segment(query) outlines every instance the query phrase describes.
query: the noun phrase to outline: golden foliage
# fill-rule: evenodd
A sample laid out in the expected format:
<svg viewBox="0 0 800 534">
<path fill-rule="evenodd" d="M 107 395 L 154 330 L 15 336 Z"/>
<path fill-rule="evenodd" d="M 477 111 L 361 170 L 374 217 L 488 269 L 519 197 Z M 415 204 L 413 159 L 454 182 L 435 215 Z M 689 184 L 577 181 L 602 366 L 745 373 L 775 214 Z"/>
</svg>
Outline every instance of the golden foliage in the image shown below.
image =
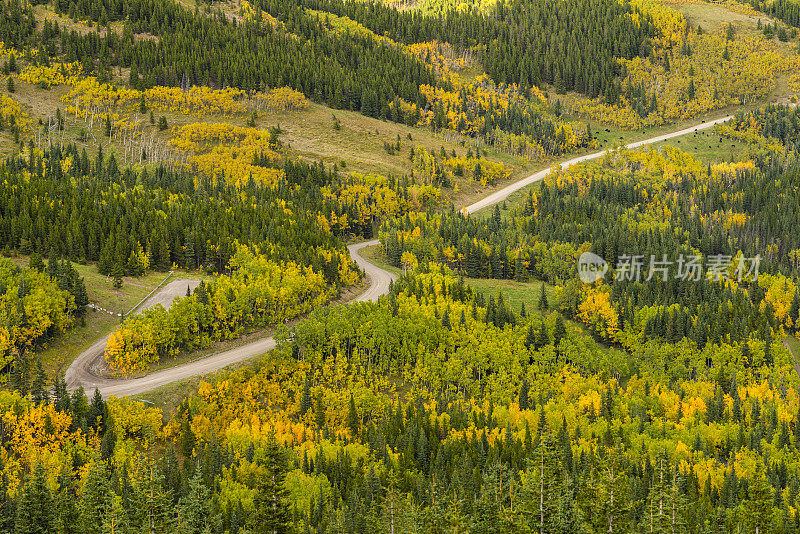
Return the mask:
<svg viewBox="0 0 800 534">
<path fill-rule="evenodd" d="M 110 336 L 105 349 L 106 361 L 115 373 L 126 374 L 143 369 L 164 357 L 171 357 L 183 350 L 192 350 L 207 345 L 211 342 L 236 338 L 250 329 L 266 327 L 307 312 L 326 302 L 330 296 L 323 275 L 293 263 L 277 263 L 254 253 L 240 245 L 230 262 L 231 276 L 218 276 L 205 288 L 205 298 L 194 295 L 178 299 L 168 311 L 161 306 L 156 306 L 126 320 L 122 328 Z M 358 275 L 349 263 L 342 267 L 339 259 L 339 268 L 349 269 L 342 283 L 352 283 Z"/>
<path fill-rule="evenodd" d="M 775 43 L 760 36 L 739 36 L 730 42 L 722 34 L 688 33 L 685 41 L 692 53 L 688 55 L 679 52 L 677 48 L 660 50 L 655 57 L 639 57 L 629 60 L 620 60 L 627 75 L 622 82 L 622 86 L 644 91 L 649 100 L 655 95 L 657 104 L 655 109 L 645 104 L 646 113 L 642 115 L 633 108 L 631 100 L 623 93 L 619 102 L 612 106 L 599 99 L 579 101 L 575 106 L 576 113 L 627 129 L 637 129 L 664 124 L 693 117 L 711 110 L 734 105 L 749 104 L 767 96 L 776 86 L 776 81 L 781 74 L 791 72 L 794 65 L 777 47 Z M 693 87 L 694 98 L 691 94 L 690 83 Z M 664 68 L 668 62 L 670 69 Z"/>
<path fill-rule="evenodd" d="M 214 123 L 200 122 L 186 125 L 180 128 L 170 141 L 170 146 L 189 154 L 189 165 L 196 171 L 211 177 L 217 177 L 224 174 L 227 182 L 245 186 L 251 178 L 256 182 L 268 186 L 275 186 L 285 176 L 282 169 L 254 165 L 255 157 L 264 158 L 273 165 L 281 161 L 281 155 L 275 151 L 276 147 L 271 141 L 271 135 L 269 131 L 257 128 L 233 126 L 227 123 Z"/>
<path fill-rule="evenodd" d="M 48 88 L 59 85 L 75 85 L 79 80 L 78 76 L 81 69 L 81 65 L 78 61 L 71 63 L 56 63 L 50 66 L 38 65 L 29 65 L 22 69 L 19 78 L 26 83 L 38 85 L 43 88 Z"/>
</svg>

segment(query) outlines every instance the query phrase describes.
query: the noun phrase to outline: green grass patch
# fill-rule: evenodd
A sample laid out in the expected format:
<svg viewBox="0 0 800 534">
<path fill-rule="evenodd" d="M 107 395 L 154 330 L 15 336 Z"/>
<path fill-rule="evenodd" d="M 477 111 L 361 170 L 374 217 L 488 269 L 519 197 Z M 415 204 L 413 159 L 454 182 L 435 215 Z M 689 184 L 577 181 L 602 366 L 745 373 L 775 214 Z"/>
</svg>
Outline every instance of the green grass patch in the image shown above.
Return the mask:
<svg viewBox="0 0 800 534">
<path fill-rule="evenodd" d="M 122 286 L 118 289 L 113 288 L 113 279 L 99 273 L 95 265 L 82 265 L 77 263 L 72 265 L 84 280 L 90 302 L 109 311 L 88 308 L 83 322 L 78 317 L 73 326 L 62 336 L 49 342 L 37 352 L 48 375 L 53 376 L 65 370 L 76 356 L 100 338 L 117 328 L 121 322 L 120 313 L 127 313 L 166 278 L 167 273 L 159 272 L 150 272 L 140 277 L 124 277 Z M 169 279 L 182 278 L 208 278 L 201 274 L 176 271 Z M 22 266 L 28 267 L 29 257 L 13 257 L 11 260 Z"/>
<path fill-rule="evenodd" d="M 538 304 L 541 294 L 542 286 L 544 286 L 548 301 L 551 305 L 555 297 L 556 287 L 541 281 L 518 282 L 514 280 L 464 278 L 465 283 L 477 291 L 483 293 L 486 298 L 490 296 L 497 296 L 501 291 L 504 298 L 514 312 L 518 315 L 524 303 L 527 314 L 531 314 L 538 310 L 541 315 L 542 311 L 538 309 Z M 543 314 L 547 315 L 550 311 L 545 310 Z"/>
<path fill-rule="evenodd" d="M 470 278 L 465 277 L 464 282 L 475 290 L 483 293 L 485 297 L 496 296 L 500 290 L 514 312 L 519 313 L 523 302 L 527 312 L 531 313 L 537 310 L 542 286 L 544 284 L 548 302 L 552 303 L 555 297 L 556 287 L 541 281 L 520 282 L 512 280 Z M 386 258 L 381 249 L 380 245 L 361 248 L 360 254 L 374 264 L 398 276 L 402 274 L 402 270 L 388 264 Z"/>
<path fill-rule="evenodd" d="M 765 23 L 770 19 L 766 14 L 761 14 L 761 18 L 733 11 L 722 5 L 704 2 L 695 4 L 681 3 L 673 7 L 683 14 L 689 24 L 695 27 L 700 26 L 706 32 L 725 31 L 730 23 L 739 34 L 753 35 L 760 32 L 757 28 L 759 18 Z"/>
<path fill-rule="evenodd" d="M 675 138 L 650 146 L 658 148 L 663 147 L 673 147 L 692 154 L 705 163 L 715 163 L 747 160 L 752 147 L 746 143 L 733 139 L 724 138 L 711 129 L 710 129 Z"/>
<path fill-rule="evenodd" d="M 784 340 L 793 354 L 796 360 L 800 357 L 800 341 L 797 337 L 791 336 L 787 336 Z"/>
</svg>

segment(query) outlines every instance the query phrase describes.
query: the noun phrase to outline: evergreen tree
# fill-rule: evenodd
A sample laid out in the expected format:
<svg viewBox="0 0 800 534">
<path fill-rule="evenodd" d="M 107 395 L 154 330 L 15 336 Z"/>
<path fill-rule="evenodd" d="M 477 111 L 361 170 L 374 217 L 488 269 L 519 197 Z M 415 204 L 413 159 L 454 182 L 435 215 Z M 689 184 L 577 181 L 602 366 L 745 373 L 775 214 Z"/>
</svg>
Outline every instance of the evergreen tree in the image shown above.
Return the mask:
<svg viewBox="0 0 800 534">
<path fill-rule="evenodd" d="M 772 531 L 772 523 L 774 515 L 773 504 L 773 490 L 765 474 L 764 464 L 760 461 L 756 465 L 756 471 L 749 486 L 748 497 L 742 504 L 742 514 L 741 521 L 748 527 L 748 532 L 752 532 L 758 534 L 766 534 Z"/>
<path fill-rule="evenodd" d="M 545 285 L 543 281 L 541 284 L 541 291 L 538 303 L 538 307 L 541 312 L 549 309 L 549 305 L 545 289 Z"/>
<path fill-rule="evenodd" d="M 0 461 L 0 533 L 11 533 L 14 527 L 15 513 L 14 501 L 13 500 L 8 493 L 8 479 L 3 467 L 2 461 Z"/>
<path fill-rule="evenodd" d="M 47 378 L 42 366 L 41 360 L 37 358 L 36 363 L 36 371 L 33 383 L 32 382 L 31 392 L 35 403 L 38 404 L 49 401 L 49 393 L 46 389 Z"/>
<path fill-rule="evenodd" d="M 17 505 L 14 532 L 16 534 L 54 534 L 56 525 L 53 504 L 53 498 L 46 482 L 46 472 L 44 466 L 38 463 L 34 467 L 33 472 L 23 486 L 17 501 Z"/>
<path fill-rule="evenodd" d="M 188 534 L 202 534 L 208 527 L 210 515 L 210 496 L 209 491 L 203 483 L 199 463 L 196 467 L 194 476 L 189 480 L 187 494 L 181 498 L 179 506 L 182 531 Z"/>
<path fill-rule="evenodd" d="M 354 400 L 352 393 L 351 393 L 348 407 L 348 411 L 346 416 L 346 420 L 347 426 L 350 432 L 353 437 L 357 437 L 359 433 L 360 426 L 361 420 L 358 413 Z"/>
<path fill-rule="evenodd" d="M 258 476 L 254 501 L 255 510 L 251 516 L 251 529 L 258 534 L 287 534 L 292 532 L 291 519 L 291 513 L 287 499 L 288 493 L 284 485 L 284 480 L 288 468 L 284 450 L 272 438 L 266 445 L 263 462 L 259 467 L 261 472 Z"/>
<path fill-rule="evenodd" d="M 566 336 L 567 332 L 563 317 L 559 312 L 556 317 L 553 335 L 553 345 L 557 347 L 561 340 Z"/>
<path fill-rule="evenodd" d="M 130 530 L 130 525 L 127 512 L 124 507 L 122 497 L 112 494 L 110 497 L 110 508 L 104 519 L 102 530 L 102 534 L 127 534 Z"/>
<path fill-rule="evenodd" d="M 312 406 L 312 401 L 310 389 L 310 383 L 307 375 L 304 382 L 303 391 L 300 406 L 300 415 L 304 416 Z"/>
<path fill-rule="evenodd" d="M 520 410 L 525 410 L 529 409 L 529 389 L 530 387 L 528 383 L 527 378 L 524 377 L 522 383 L 520 387 L 518 404 Z"/>
<path fill-rule="evenodd" d="M 165 488 L 166 486 L 164 476 L 152 459 L 148 459 L 143 467 L 142 474 L 134 486 L 134 497 L 136 516 L 131 522 L 142 532 L 148 534 L 156 534 L 169 531 L 171 524 L 171 512 L 173 508 L 171 492 Z"/>
<path fill-rule="evenodd" d="M 101 534 L 110 503 L 110 486 L 105 462 L 97 455 L 90 468 L 82 491 L 80 511 L 80 523 L 84 534 Z"/>
</svg>

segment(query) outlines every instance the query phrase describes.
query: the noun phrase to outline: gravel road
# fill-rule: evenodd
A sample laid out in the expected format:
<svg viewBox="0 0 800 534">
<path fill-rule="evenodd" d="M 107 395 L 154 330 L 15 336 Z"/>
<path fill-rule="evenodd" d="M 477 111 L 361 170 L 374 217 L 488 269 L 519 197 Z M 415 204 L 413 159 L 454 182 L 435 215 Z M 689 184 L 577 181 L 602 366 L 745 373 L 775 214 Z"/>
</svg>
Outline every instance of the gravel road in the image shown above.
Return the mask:
<svg viewBox="0 0 800 534">
<path fill-rule="evenodd" d="M 96 387 L 104 397 L 115 395 L 119 397 L 139 394 L 172 382 L 199 375 L 203 375 L 267 352 L 276 346 L 273 337 L 259 339 L 245 344 L 204 358 L 152 373 L 140 378 L 118 380 L 98 376 L 98 371 L 103 363 L 103 353 L 109 336 L 105 336 L 79 355 L 68 368 L 65 374 L 68 389 L 73 390 L 81 386 L 90 396 Z M 379 244 L 378 240 L 373 240 L 348 246 L 351 256 L 369 277 L 370 285 L 367 290 L 356 298 L 357 301 L 374 301 L 382 295 L 388 293 L 389 283 L 396 276 L 367 261 L 359 255 L 359 251 L 366 246 Z M 158 304 L 168 308 L 175 297 L 185 295 L 187 284 L 194 288 L 199 282 L 191 280 L 179 279 L 169 283 L 157 292 L 141 307 L 139 311 Z"/>
</svg>

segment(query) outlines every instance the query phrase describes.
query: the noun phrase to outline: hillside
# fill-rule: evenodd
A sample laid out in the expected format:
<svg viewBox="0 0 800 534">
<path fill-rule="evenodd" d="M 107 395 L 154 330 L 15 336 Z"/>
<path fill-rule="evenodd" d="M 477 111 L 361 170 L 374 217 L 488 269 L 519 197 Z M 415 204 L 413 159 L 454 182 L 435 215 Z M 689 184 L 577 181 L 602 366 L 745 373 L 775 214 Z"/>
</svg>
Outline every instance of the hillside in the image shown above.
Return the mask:
<svg viewBox="0 0 800 534">
<path fill-rule="evenodd" d="M 0 0 L 0 422 L 0 533 L 598 533 L 787 533 L 800 531 L 800 158 L 800 51 L 800 4 L 794 0 L 355 0 L 127 0 Z"/>
</svg>

